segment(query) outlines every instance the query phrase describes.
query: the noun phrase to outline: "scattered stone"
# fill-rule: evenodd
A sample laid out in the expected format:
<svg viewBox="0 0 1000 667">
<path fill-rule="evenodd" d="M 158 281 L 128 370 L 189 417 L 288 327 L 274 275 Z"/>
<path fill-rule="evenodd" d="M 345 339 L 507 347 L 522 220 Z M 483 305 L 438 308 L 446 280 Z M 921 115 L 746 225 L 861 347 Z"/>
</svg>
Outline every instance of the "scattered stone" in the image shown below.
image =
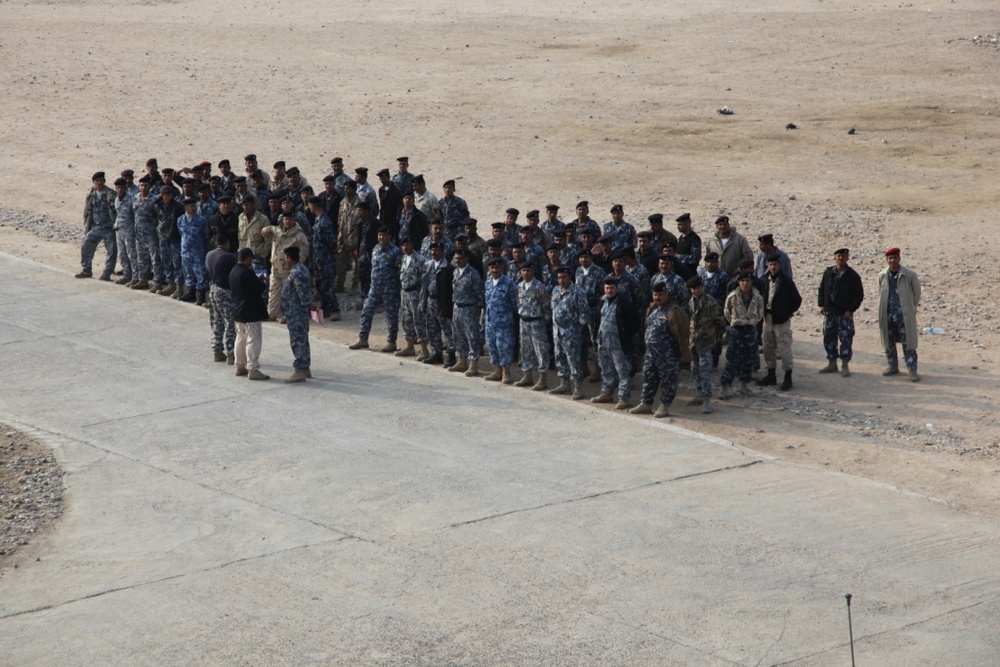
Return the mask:
<svg viewBox="0 0 1000 667">
<path fill-rule="evenodd" d="M 7 443 L 0 451 L 0 530 L 0 556 L 9 556 L 22 546 L 29 544 L 31 536 L 37 534 L 60 516 L 63 510 L 63 474 L 49 448 L 16 431 L 6 431 Z"/>
</svg>

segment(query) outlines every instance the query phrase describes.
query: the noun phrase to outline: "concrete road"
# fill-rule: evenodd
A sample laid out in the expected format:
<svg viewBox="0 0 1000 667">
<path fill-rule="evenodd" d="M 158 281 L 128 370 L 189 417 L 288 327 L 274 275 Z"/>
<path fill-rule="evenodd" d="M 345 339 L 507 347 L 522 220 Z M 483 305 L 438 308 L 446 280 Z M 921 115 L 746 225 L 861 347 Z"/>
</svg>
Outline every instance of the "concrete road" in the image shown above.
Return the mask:
<svg viewBox="0 0 1000 667">
<path fill-rule="evenodd" d="M 679 428 L 509 387 L 500 387 L 387 356 L 314 339 L 312 381 L 302 385 L 246 382 L 211 360 L 207 311 L 0 255 L 0 416 L 51 444 L 65 469 L 68 506 L 62 522 L 13 570 L 9 559 L 0 579 L 0 665 L 850 665 L 845 593 L 852 592 L 858 665 L 983 665 L 1000 663 L 998 525 L 919 497 L 825 470 L 791 466 Z M 267 325 L 262 370 L 284 378 L 292 361 L 284 328 Z"/>
</svg>

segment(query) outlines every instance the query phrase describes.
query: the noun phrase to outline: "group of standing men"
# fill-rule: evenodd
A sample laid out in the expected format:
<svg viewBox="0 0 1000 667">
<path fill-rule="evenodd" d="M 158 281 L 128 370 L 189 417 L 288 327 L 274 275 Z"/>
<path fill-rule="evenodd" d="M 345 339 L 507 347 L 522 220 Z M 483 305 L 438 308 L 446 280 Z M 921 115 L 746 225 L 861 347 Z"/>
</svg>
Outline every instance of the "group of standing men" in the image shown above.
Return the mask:
<svg viewBox="0 0 1000 667">
<path fill-rule="evenodd" d="M 367 181 L 367 169 L 359 166 L 352 179 L 334 157 L 321 194 L 316 194 L 297 170 L 275 162 L 273 180 L 257 166 L 255 154 L 245 157 L 246 176 L 234 176 L 226 159 L 218 163 L 221 175 L 211 175 L 211 163 L 160 173 L 154 158 L 137 186 L 129 169 L 108 189 L 102 171 L 96 174 L 85 204 L 81 278 L 91 277 L 94 252 L 103 241 L 108 256 L 100 279 L 110 280 L 118 258 L 122 264 L 120 283 L 210 307 L 215 360 L 237 365 L 237 374 L 259 380 L 260 323 L 268 318 L 288 325 L 295 361 L 291 382 L 310 378 L 308 332 L 311 309 L 340 320 L 337 292 L 345 292 L 349 266 L 362 296 L 361 325 L 353 349 L 366 349 L 376 309 L 384 308 L 388 326 L 387 344 L 380 349 L 476 377 L 484 347 L 493 370 L 484 379 L 546 391 L 548 370 L 554 366 L 560 381 L 550 392 L 583 399 L 582 381 L 601 382 L 597 403 L 612 402 L 617 389 L 619 410 L 630 407 L 632 377 L 641 371 L 644 390 L 634 413 L 650 413 L 658 390 L 662 399 L 655 416 L 666 416 L 675 397 L 681 368 L 692 368 L 701 394 L 690 401 L 712 412 L 712 369 L 718 366 L 724 341 L 728 340 L 720 399 L 747 393 L 762 347 L 766 368 L 757 385 L 792 389 L 792 318 L 802 305 L 789 258 L 766 233 L 759 236 L 756 259 L 748 241 L 721 215 L 703 248 L 688 213 L 676 218 L 678 236 L 664 230 L 662 214 L 648 216 L 650 230 L 637 232 L 617 204 L 603 227 L 590 217 L 588 201 L 577 204 L 575 221 L 559 220 L 559 205 L 547 205 L 543 224 L 538 210 L 529 212 L 521 226 L 517 209 L 509 208 L 488 239 L 480 238 L 466 202 L 455 194 L 455 181 L 445 181 L 441 199 L 429 192 L 422 176 L 408 173 L 408 158 L 399 158 L 396 175 L 382 168 L 377 192 Z M 848 250 L 837 249 L 818 289 L 828 363 L 820 372 L 849 376 L 855 313 L 864 297 L 860 276 L 848 265 Z M 898 373 L 897 342 L 902 342 L 910 380 L 916 380 L 916 310 L 920 296 L 919 279 L 899 263 L 898 247 L 886 252 L 888 266 L 879 276 L 880 324 L 887 361 L 886 375 Z M 518 356 L 523 376 L 515 382 L 509 370 Z M 395 345 L 401 318 L 406 347 Z M 776 367 L 780 359 L 784 375 L 779 386 Z"/>
</svg>

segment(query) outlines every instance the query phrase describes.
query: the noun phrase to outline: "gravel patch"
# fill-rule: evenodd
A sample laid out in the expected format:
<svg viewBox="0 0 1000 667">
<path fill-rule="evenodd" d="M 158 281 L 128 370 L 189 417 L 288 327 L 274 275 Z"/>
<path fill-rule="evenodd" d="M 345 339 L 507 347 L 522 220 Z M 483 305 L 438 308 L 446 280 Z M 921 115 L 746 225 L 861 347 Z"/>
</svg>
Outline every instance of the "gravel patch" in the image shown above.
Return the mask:
<svg viewBox="0 0 1000 667">
<path fill-rule="evenodd" d="M 63 488 L 63 473 L 50 449 L 25 435 L 0 424 L 0 522 L 0 562 L 14 554 L 19 548 L 29 544 L 33 537 L 57 520 L 62 513 L 64 505 Z"/>
<path fill-rule="evenodd" d="M 46 215 L 40 216 L 15 211 L 8 209 L 0 208 L 0 228 L 12 228 L 16 230 L 30 232 L 41 238 L 53 241 L 64 242 L 81 243 L 85 237 L 85 233 L 81 227 L 73 228 Z"/>
</svg>

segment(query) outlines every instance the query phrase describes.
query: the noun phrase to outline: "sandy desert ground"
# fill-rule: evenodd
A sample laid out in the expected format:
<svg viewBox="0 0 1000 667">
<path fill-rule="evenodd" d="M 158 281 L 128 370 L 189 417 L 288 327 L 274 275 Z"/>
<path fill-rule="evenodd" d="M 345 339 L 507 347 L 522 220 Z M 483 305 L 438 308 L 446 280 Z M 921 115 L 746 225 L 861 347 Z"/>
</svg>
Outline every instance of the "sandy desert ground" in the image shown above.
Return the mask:
<svg viewBox="0 0 1000 667">
<path fill-rule="evenodd" d="M 94 170 L 140 169 L 150 156 L 174 168 L 257 152 L 264 166 L 282 158 L 317 183 L 335 154 L 349 166 L 389 167 L 400 153 L 433 185 L 454 177 L 479 222 L 494 222 L 509 205 L 524 210 L 588 199 L 599 222 L 613 202 L 624 204 L 628 220 L 643 224 L 647 214 L 691 212 L 704 238 L 717 214 L 727 213 L 750 239 L 769 231 L 792 257 L 805 304 L 796 321 L 796 391 L 722 406 L 711 418 L 678 407 L 677 423 L 798 462 L 841 470 L 930 496 L 971 513 L 1000 516 L 1000 442 L 996 417 L 999 329 L 990 297 L 996 276 L 1000 51 L 987 35 L 1000 33 L 1000 10 L 989 0 L 931 0 L 900 4 L 829 0 L 621 2 L 529 2 L 315 3 L 287 0 L 1 3 L 0 205 L 4 210 L 0 250 L 76 271 L 80 253 L 70 231 L 81 229 L 81 204 Z M 920 338 L 921 384 L 882 378 L 874 286 L 883 250 L 892 244 L 903 247 L 903 263 L 920 273 L 925 291 L 919 319 L 947 333 Z M 834 248 L 848 246 L 870 296 L 860 319 L 853 378 L 817 376 L 823 357 L 815 289 Z M 317 334 L 349 341 L 354 318 Z M 725 118 L 714 111 L 726 104 L 736 112 Z"/>
</svg>

